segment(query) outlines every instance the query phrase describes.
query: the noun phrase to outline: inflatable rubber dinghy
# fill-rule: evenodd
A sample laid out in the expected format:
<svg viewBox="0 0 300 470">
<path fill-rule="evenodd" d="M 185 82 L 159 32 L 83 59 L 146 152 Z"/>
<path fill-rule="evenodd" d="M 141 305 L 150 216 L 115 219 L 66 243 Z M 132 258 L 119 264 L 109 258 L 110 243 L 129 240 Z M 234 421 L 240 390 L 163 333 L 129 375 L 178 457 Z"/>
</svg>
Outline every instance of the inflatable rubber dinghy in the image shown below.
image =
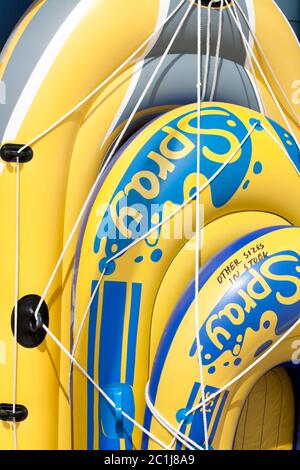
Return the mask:
<svg viewBox="0 0 300 470">
<path fill-rule="evenodd" d="M 173 261 L 189 241 L 182 232 L 178 237 L 178 228 L 188 224 L 194 216 L 197 121 L 197 105 L 188 105 L 165 114 L 147 126 L 123 149 L 104 180 L 88 216 L 80 249 L 76 291 L 74 303 L 77 314 L 85 312 L 91 293 L 96 287 L 96 292 L 85 327 L 82 331 L 76 356 L 81 364 L 86 361 L 89 373 L 114 402 L 121 395 L 123 410 L 143 423 L 145 411 L 145 387 L 148 379 L 150 343 L 158 338 L 167 338 L 173 316 L 165 329 L 160 329 L 164 317 L 172 314 L 164 308 L 155 308 L 160 289 L 164 288 L 164 298 L 173 297 L 172 281 L 164 282 Z M 216 235 L 211 239 L 206 234 L 202 254 L 204 258 L 221 248 L 225 240 L 217 238 L 229 228 L 232 240 L 255 226 L 298 224 L 295 196 L 299 190 L 299 166 L 297 145 L 283 128 L 254 111 L 238 106 L 221 103 L 209 104 L 204 103 L 202 108 L 201 145 L 201 187 L 205 185 L 221 167 L 238 143 L 244 142 L 241 150 L 233 160 L 201 194 L 208 231 Z M 88 412 L 87 417 L 74 413 L 75 438 L 82 439 L 82 429 L 87 419 L 87 435 L 89 447 L 99 440 L 100 448 L 108 449 L 120 446 L 122 439 L 127 448 L 140 446 L 140 432 L 124 420 L 121 435 L 111 423 L 116 423 L 116 417 L 105 400 L 94 393 L 92 384 L 87 386 L 80 373 L 74 368 L 74 411 L 80 406 Z M 181 378 L 175 380 L 178 361 L 172 356 L 169 374 L 163 381 L 165 385 L 163 406 L 156 405 L 162 415 L 167 401 L 174 414 L 165 418 L 175 427 L 176 412 L 187 406 L 189 389 L 183 400 Z M 177 263 L 177 295 L 184 289 L 187 271 L 194 270 L 188 259 L 181 257 L 181 263 Z M 258 240 L 244 249 L 250 253 L 249 258 L 255 264 L 255 255 L 269 258 L 270 248 Z M 138 238 L 148 234 L 142 227 L 153 228 L 172 213 L 177 213 L 172 219 L 136 244 L 132 234 L 138 232 Z M 293 188 L 287 205 L 281 205 L 282 198 L 288 199 L 287 190 L 280 178 L 284 172 Z M 175 348 L 180 357 L 185 346 L 192 350 L 192 344 L 186 343 L 182 332 Z M 210 302 L 215 302 L 214 289 L 221 293 L 229 284 L 215 282 L 209 296 Z M 160 360 L 160 348 L 167 352 L 163 342 L 159 348 L 150 381 L 150 398 L 152 381 L 157 381 L 156 362 Z M 235 372 L 231 359 L 228 375 L 222 370 L 216 381 L 231 379 Z M 159 431 L 153 422 L 152 433 L 167 443 L 169 432 Z M 230 280 L 241 286 L 237 273 L 243 273 L 235 264 Z M 182 401 L 182 408 L 173 407 L 176 394 L 175 390 L 179 390 L 178 402 Z M 235 325 L 235 311 L 233 306 L 227 315 Z M 189 358 L 197 370 L 197 357 L 194 352 Z M 247 270 L 246 260 L 237 256 L 236 260 Z M 199 436 L 192 440 L 202 447 L 204 440 Z M 255 122 L 256 126 L 249 139 L 244 140 Z M 209 373 L 218 368 L 208 361 Z M 216 322 L 216 337 L 223 332 Z M 183 361 L 179 371 L 189 372 Z M 190 199 L 187 211 L 181 206 Z M 103 279 L 99 288 L 96 283 L 102 274 Z M 177 309 L 183 314 L 182 300 Z M 145 423 L 147 428 L 149 418 L 146 410 Z M 253 348 L 261 346 L 256 338 Z M 189 323 L 190 335 L 194 335 L 194 330 Z M 275 142 L 281 140 L 284 150 Z M 150 220 L 149 225 L 143 222 L 144 217 Z M 237 318 L 237 325 L 243 324 L 242 319 Z M 228 362 L 228 357 L 222 355 L 222 361 Z M 216 281 L 216 275 L 211 273 L 211 279 Z M 110 201 L 105 212 L 105 201 Z M 235 347 L 236 360 L 240 359 Z M 199 429 L 199 416 L 195 425 Z M 298 314 L 296 303 L 295 323 Z M 219 448 L 213 440 L 212 447 Z M 223 333 L 227 340 L 230 333 Z M 82 445 L 75 440 L 75 447 Z M 148 211 L 140 212 L 144 206 Z M 202 304 L 205 312 L 209 308 Z M 276 160 L 276 171 L 273 165 Z"/>
<path fill-rule="evenodd" d="M 142 13 L 140 1 L 130 0 L 125 7 L 122 1 L 73 0 L 36 2 L 7 48 L 1 66 L 1 79 L 7 83 L 7 103 L 0 116 L 1 154 L 3 158 L 0 191 L 5 204 L 0 205 L 0 221 L 7 229 L 1 233 L 1 252 L 0 281 L 3 288 L 1 307 L 5 314 L 0 318 L 2 353 L 0 403 L 4 404 L 6 420 L 0 423 L 0 442 L 4 449 L 15 447 L 12 411 L 14 340 L 11 326 L 15 301 L 16 211 L 15 145 L 30 144 L 24 150 L 25 161 L 20 165 L 20 215 L 17 400 L 19 414 L 16 428 L 17 448 L 48 448 L 103 449 L 152 447 L 155 443 L 146 441 L 139 429 L 123 419 L 126 412 L 147 429 L 151 428 L 144 394 L 147 382 L 152 375 L 152 364 L 173 309 L 193 277 L 191 259 L 180 268 L 183 274 L 177 277 L 178 291 L 170 289 L 168 272 L 189 243 L 190 236 L 165 240 L 159 229 L 106 267 L 107 261 L 132 239 L 119 212 L 135 204 L 134 196 L 163 205 L 149 222 L 154 228 L 169 211 L 190 200 L 190 220 L 194 219 L 195 156 L 195 122 L 188 123 L 189 116 L 195 115 L 197 98 L 196 81 L 197 5 L 187 1 L 144 1 Z M 210 182 L 203 194 L 206 215 L 204 229 L 214 234 L 202 253 L 204 262 L 238 238 L 260 228 L 298 223 L 295 205 L 298 189 L 297 106 L 288 101 L 291 79 L 299 68 L 298 46 L 279 11 L 269 2 L 241 1 L 211 8 L 203 1 L 202 16 L 202 65 L 204 127 L 202 153 L 205 163 L 200 183 Z M 75 358 L 113 401 L 119 396 L 118 410 L 110 408 L 76 367 L 70 368 L 70 358 L 54 343 L 50 331 L 71 352 L 76 344 Z M 266 33 L 266 16 L 278 23 L 278 48 L 274 54 L 273 44 L 276 38 Z M 111 218 L 108 222 L 124 237 L 104 236 L 102 219 L 106 212 Z M 80 234 L 69 238 L 82 207 L 86 207 Z M 168 290 L 169 306 L 162 311 L 158 304 L 164 284 Z M 34 313 L 39 303 L 42 320 L 50 329 L 49 335 L 35 322 Z M 119 67 L 151 35 L 151 39 L 123 69 Z M 281 60 L 287 49 L 294 59 L 283 69 Z M 225 165 L 230 152 L 244 141 L 239 152 Z M 96 91 L 71 113 L 67 113 L 96 87 Z M 84 313 L 95 291 L 96 295 L 83 325 Z M 96 178 L 96 183 L 87 204 L 82 206 Z M 117 73 L 101 87 L 97 86 L 117 69 Z M 124 191 L 134 199 L 124 206 Z M 106 170 L 99 178 L 99 169 L 107 162 Z M 133 206 L 131 214 L 134 223 L 138 214 Z M 139 27 L 137 31 L 135 18 L 140 11 Z M 222 225 L 222 237 L 218 237 L 218 224 Z M 158 25 L 166 23 L 159 32 L 155 33 Z M 102 274 L 100 289 L 94 291 Z M 253 41 L 251 29 L 260 43 Z M 67 242 L 68 250 L 59 258 Z M 176 127 L 182 120 L 183 130 Z"/>
</svg>

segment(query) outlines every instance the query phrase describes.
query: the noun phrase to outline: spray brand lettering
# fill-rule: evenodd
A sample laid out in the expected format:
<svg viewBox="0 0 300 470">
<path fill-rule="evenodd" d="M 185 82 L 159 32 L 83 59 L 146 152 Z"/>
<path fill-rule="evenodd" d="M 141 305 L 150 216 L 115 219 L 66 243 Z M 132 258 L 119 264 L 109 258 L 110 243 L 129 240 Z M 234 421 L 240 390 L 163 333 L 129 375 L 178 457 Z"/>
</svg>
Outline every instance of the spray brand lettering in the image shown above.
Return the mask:
<svg viewBox="0 0 300 470">
<path fill-rule="evenodd" d="M 236 358 L 235 365 L 239 365 L 241 361 L 241 355 L 247 328 L 256 331 L 263 330 L 267 334 L 272 322 L 275 318 L 275 334 L 280 335 L 296 322 L 300 315 L 300 258 L 297 252 L 287 251 L 273 255 L 258 263 L 248 271 L 243 274 L 235 285 L 231 287 L 220 302 L 215 307 L 200 330 L 200 341 L 204 348 L 203 355 L 204 364 L 211 364 L 226 351 L 231 351 Z M 263 342 L 254 354 L 262 352 L 267 343 Z M 195 355 L 196 347 L 196 341 L 194 341 L 191 351 L 191 355 Z M 273 342 L 269 340 L 268 346 Z"/>
<path fill-rule="evenodd" d="M 105 255 L 100 261 L 100 271 L 107 267 L 106 275 L 112 273 L 116 267 L 114 261 L 106 265 L 110 257 L 130 244 L 134 238 L 134 234 L 142 235 L 162 220 L 164 204 L 170 202 L 176 205 L 180 205 L 195 193 L 195 187 L 189 187 L 187 182 L 190 176 L 195 174 L 196 168 L 197 120 L 197 109 L 172 120 L 156 132 L 137 153 L 121 179 L 110 201 L 107 209 L 99 225 L 94 245 L 95 254 L 99 252 L 101 243 L 105 243 Z M 241 120 L 234 114 L 223 108 L 215 106 L 203 108 L 201 122 L 201 173 L 208 179 L 214 175 L 228 158 L 238 147 L 247 134 L 248 130 Z M 250 165 L 252 150 L 252 145 L 250 137 L 227 166 L 210 185 L 212 202 L 215 207 L 221 207 L 229 201 L 240 186 Z M 161 208 L 157 213 L 153 214 L 151 209 L 155 206 Z M 141 207 L 145 208 L 144 212 Z"/>
</svg>

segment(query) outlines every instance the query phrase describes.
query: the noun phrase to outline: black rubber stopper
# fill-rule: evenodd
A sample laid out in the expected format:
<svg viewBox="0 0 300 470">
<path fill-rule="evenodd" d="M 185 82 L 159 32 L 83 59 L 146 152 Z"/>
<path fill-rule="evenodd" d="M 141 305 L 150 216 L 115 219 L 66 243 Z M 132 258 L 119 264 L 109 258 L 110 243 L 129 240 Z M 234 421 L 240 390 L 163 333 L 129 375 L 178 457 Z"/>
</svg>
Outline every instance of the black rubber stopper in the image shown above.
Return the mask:
<svg viewBox="0 0 300 470">
<path fill-rule="evenodd" d="M 0 153 L 2 160 L 3 160 L 8 163 L 15 163 L 19 160 L 19 163 L 26 163 L 32 160 L 33 156 L 33 152 L 32 148 L 28 146 L 23 149 L 22 152 L 18 153 L 21 148 L 25 146 L 24 145 L 16 144 L 6 144 L 1 147 Z"/>
<path fill-rule="evenodd" d="M 221 1 L 215 1 L 212 5 L 213 8 L 220 8 L 222 5 Z M 211 2 L 211 0 L 202 0 L 201 5 L 204 7 L 208 7 Z M 198 5 L 200 3 L 199 0 L 195 0 L 195 5 Z M 227 5 L 224 1 L 223 3 L 223 7 L 226 7 Z M 231 2 L 231 0 L 228 0 L 229 5 Z"/>
<path fill-rule="evenodd" d="M 28 416 L 28 412 L 27 408 L 23 405 L 18 405 L 18 403 L 15 407 L 15 414 L 13 411 L 13 404 L 1 403 L 0 406 L 0 420 L 3 421 L 10 422 L 14 421 L 17 422 L 21 422 L 25 420 Z"/>
<path fill-rule="evenodd" d="M 35 312 L 40 301 L 41 297 L 37 295 L 26 295 L 18 301 L 17 340 L 19 344 L 26 348 L 34 348 L 41 344 L 46 336 L 46 332 L 43 328 L 43 324 L 47 326 L 49 325 L 49 314 L 47 304 L 43 301 L 39 311 L 38 322 L 35 317 Z M 15 307 L 14 307 L 11 318 L 11 327 L 14 334 Z"/>
</svg>

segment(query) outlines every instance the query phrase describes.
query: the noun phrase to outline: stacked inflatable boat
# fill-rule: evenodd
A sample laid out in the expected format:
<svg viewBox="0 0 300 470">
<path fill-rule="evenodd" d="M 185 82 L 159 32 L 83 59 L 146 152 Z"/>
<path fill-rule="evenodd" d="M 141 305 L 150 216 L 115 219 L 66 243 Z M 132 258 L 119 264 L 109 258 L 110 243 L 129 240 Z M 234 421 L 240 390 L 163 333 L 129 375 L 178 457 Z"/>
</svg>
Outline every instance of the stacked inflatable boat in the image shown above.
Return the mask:
<svg viewBox="0 0 300 470">
<path fill-rule="evenodd" d="M 273 0 L 127 0 L 126 5 L 120 0 L 37 0 L 14 31 L 1 58 L 0 77 L 6 88 L 5 104 L 1 105 L 0 246 L 0 446 L 4 449 L 291 449 L 299 447 L 300 337 L 300 214 L 299 91 L 295 82 L 300 65 L 299 44 L 288 23 Z"/>
</svg>

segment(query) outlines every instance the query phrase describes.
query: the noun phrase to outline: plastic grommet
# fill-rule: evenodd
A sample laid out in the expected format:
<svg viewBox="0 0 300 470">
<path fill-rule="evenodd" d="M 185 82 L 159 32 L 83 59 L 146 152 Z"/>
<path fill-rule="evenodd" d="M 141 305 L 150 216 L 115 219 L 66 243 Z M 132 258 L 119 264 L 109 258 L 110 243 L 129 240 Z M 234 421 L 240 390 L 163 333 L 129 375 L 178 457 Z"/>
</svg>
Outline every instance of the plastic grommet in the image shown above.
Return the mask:
<svg viewBox="0 0 300 470">
<path fill-rule="evenodd" d="M 32 160 L 33 156 L 33 151 L 30 146 L 26 146 L 19 154 L 19 152 L 24 146 L 25 145 L 15 144 L 6 144 L 1 147 L 0 153 L 2 160 L 3 160 L 8 163 L 15 163 L 17 162 L 22 163 L 26 163 Z"/>
<path fill-rule="evenodd" d="M 34 348 L 40 345 L 43 341 L 46 335 L 46 331 L 44 330 L 43 325 L 49 326 L 49 314 L 47 305 L 44 300 L 39 310 L 38 318 L 35 317 L 35 312 L 39 304 L 41 297 L 37 295 L 26 295 L 18 301 L 17 340 L 20 345 L 26 348 Z M 15 307 L 12 312 L 11 321 L 11 327 L 14 334 Z"/>
<path fill-rule="evenodd" d="M 0 421 L 11 422 L 13 421 L 17 422 L 21 422 L 25 420 L 28 416 L 28 412 L 27 408 L 23 405 L 16 404 L 15 407 L 15 412 L 13 406 L 14 405 L 5 403 L 1 403 L 0 406 Z"/>
</svg>

